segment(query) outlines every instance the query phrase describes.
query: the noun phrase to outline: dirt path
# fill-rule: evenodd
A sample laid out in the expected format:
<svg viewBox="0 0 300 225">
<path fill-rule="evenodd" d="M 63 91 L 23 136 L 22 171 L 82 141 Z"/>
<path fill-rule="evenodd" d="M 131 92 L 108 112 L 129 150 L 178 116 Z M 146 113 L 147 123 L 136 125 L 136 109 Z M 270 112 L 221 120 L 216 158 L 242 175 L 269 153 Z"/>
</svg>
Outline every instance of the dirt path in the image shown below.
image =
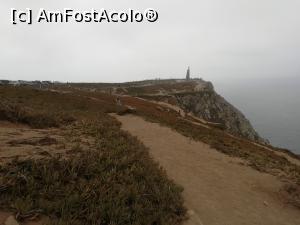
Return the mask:
<svg viewBox="0 0 300 225">
<path fill-rule="evenodd" d="M 154 123 L 147 122 L 141 118 L 130 115 L 116 117 L 123 125 L 123 129 L 129 131 L 132 135 L 136 136 L 150 149 L 150 153 L 166 170 L 170 178 L 184 187 L 184 196 L 187 208 L 189 209 L 190 219 L 185 225 L 277 225 L 300 225 L 300 210 L 293 207 L 282 203 L 277 194 L 282 184 L 281 182 L 271 175 L 260 173 L 245 165 L 241 160 L 229 157 L 211 148 L 207 145 L 200 142 L 196 142 L 189 139 L 168 128 L 159 125 Z"/>
<path fill-rule="evenodd" d="M 213 125 L 221 125 L 218 123 L 209 122 L 203 119 L 199 118 L 192 113 L 191 112 L 187 114 L 184 111 L 184 110 L 177 106 L 164 102 L 159 101 L 155 101 L 147 100 L 142 98 L 136 97 L 138 99 L 145 101 L 151 102 L 161 106 L 163 106 L 176 111 L 181 113 L 180 114 L 180 115 L 184 120 L 196 125 L 201 126 L 210 129 L 212 128 L 209 125 L 215 126 Z M 258 143 L 254 142 L 251 143 L 254 145 L 256 145 L 266 149 L 267 150 L 272 151 L 273 153 L 286 158 L 287 160 L 296 165 L 300 166 L 300 160 L 292 157 L 290 156 L 286 153 L 278 151 L 273 150 L 275 149 L 270 148 Z M 242 139 L 229 133 L 225 132 L 225 133 L 233 138 L 240 139 Z M 195 120 L 196 121 L 192 121 L 188 119 L 184 119 L 187 115 Z M 197 121 L 199 122 L 194 122 Z"/>
</svg>

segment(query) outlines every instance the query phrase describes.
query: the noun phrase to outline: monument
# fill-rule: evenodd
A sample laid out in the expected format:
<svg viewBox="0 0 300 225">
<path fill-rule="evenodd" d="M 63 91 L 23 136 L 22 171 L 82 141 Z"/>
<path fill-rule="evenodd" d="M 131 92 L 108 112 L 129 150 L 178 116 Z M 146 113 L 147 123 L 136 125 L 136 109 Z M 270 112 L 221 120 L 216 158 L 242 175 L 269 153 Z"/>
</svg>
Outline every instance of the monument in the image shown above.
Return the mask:
<svg viewBox="0 0 300 225">
<path fill-rule="evenodd" d="M 190 68 L 189 66 L 186 74 L 186 80 L 190 80 Z"/>
</svg>

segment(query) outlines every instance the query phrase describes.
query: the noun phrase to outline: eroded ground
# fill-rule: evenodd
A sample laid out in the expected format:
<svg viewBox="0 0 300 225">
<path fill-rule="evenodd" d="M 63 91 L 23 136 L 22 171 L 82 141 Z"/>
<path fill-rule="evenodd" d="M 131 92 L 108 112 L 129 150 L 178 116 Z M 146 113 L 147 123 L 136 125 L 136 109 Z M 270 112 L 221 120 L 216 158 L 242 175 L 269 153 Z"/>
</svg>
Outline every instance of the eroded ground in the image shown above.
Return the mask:
<svg viewBox="0 0 300 225">
<path fill-rule="evenodd" d="M 21 124 L 16 124 L 8 122 L 0 121 L 0 164 L 8 163 L 12 160 L 17 159 L 26 159 L 30 158 L 39 159 L 44 157 L 63 156 L 67 156 L 74 153 L 90 148 L 93 143 L 93 140 L 89 138 L 82 135 L 75 135 L 71 133 L 76 133 L 76 128 L 71 126 L 68 129 L 64 128 L 33 129 L 25 125 Z"/>
</svg>

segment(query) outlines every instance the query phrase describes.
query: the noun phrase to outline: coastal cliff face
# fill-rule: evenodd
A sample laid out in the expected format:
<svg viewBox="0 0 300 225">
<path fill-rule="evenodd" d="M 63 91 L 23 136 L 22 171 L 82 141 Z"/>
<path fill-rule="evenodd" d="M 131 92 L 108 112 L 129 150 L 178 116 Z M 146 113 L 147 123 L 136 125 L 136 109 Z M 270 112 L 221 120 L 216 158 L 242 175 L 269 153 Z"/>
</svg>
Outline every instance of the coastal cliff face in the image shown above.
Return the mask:
<svg viewBox="0 0 300 225">
<path fill-rule="evenodd" d="M 241 111 L 236 108 L 215 91 L 212 83 L 201 80 L 199 81 L 194 81 L 197 85 L 193 88 L 192 92 L 174 93 L 173 95 L 176 100 L 176 104 L 187 112 L 192 114 L 197 117 L 205 120 L 211 122 L 220 124 L 225 130 L 235 135 L 239 136 L 244 137 L 253 141 L 261 142 L 265 143 L 267 141 L 262 138 L 259 135 L 255 130 L 248 119 L 244 115 Z"/>
<path fill-rule="evenodd" d="M 213 90 L 206 90 L 192 93 L 188 93 L 176 94 L 174 96 L 178 105 L 187 112 L 189 112 L 198 117 L 207 121 L 221 124 L 227 131 L 238 136 L 244 137 L 254 141 L 265 142 L 258 134 L 252 126 L 248 119 L 241 112 Z"/>
<path fill-rule="evenodd" d="M 187 113 L 192 114 L 197 117 L 211 123 L 216 123 L 217 126 L 234 135 L 246 138 L 250 140 L 263 143 L 269 142 L 260 137 L 244 114 L 226 100 L 215 91 L 212 83 L 201 79 L 192 79 L 188 80 L 180 79 L 173 79 L 163 80 L 157 79 L 159 80 L 149 80 L 116 84 L 104 84 L 99 88 L 101 92 L 119 95 L 126 95 L 138 97 L 151 100 L 164 102 L 178 106 Z M 89 89 L 91 88 L 95 88 L 95 85 L 91 86 L 89 84 L 85 84 L 85 88 Z"/>
<path fill-rule="evenodd" d="M 244 114 L 227 101 L 215 91 L 212 83 L 199 79 L 192 80 L 173 80 L 145 81 L 140 83 L 128 84 L 118 89 L 119 94 L 127 94 L 153 100 L 167 102 L 178 106 L 186 112 L 206 121 L 216 123 L 225 130 L 237 136 L 243 137 L 255 141 L 264 143 L 267 141 L 260 137 Z"/>
</svg>

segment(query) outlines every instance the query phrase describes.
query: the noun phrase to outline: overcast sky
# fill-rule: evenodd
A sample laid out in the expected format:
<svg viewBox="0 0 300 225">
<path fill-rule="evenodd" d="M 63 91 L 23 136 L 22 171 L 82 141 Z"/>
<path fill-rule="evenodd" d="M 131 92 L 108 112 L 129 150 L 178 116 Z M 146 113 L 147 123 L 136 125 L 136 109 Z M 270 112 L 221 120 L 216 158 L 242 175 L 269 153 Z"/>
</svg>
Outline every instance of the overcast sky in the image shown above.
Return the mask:
<svg viewBox="0 0 300 225">
<path fill-rule="evenodd" d="M 104 1 L 94 0 L 85 1 L 79 0 L 59 0 L 53 1 L 37 0 L 0 0 L 0 79 L 50 80 L 69 81 L 104 82 L 126 81 L 153 78 L 183 77 L 188 66 L 191 66 L 192 77 L 202 77 L 207 80 L 222 80 L 226 79 L 260 77 L 295 77 L 300 75 L 300 0 L 192 0 L 188 1 L 178 0 L 154 0 L 150 1 L 140 0 L 131 1 L 125 0 L 108 0 Z M 31 8 L 35 11 L 40 8 L 52 10 L 61 10 L 66 7 L 84 11 L 92 8 L 99 9 L 104 8 L 118 10 L 136 9 L 142 11 L 148 8 L 155 8 L 159 14 L 159 20 L 155 23 L 125 24 L 121 23 L 115 24 L 54 24 L 12 25 L 10 21 L 10 8 L 20 9 Z"/>
</svg>

